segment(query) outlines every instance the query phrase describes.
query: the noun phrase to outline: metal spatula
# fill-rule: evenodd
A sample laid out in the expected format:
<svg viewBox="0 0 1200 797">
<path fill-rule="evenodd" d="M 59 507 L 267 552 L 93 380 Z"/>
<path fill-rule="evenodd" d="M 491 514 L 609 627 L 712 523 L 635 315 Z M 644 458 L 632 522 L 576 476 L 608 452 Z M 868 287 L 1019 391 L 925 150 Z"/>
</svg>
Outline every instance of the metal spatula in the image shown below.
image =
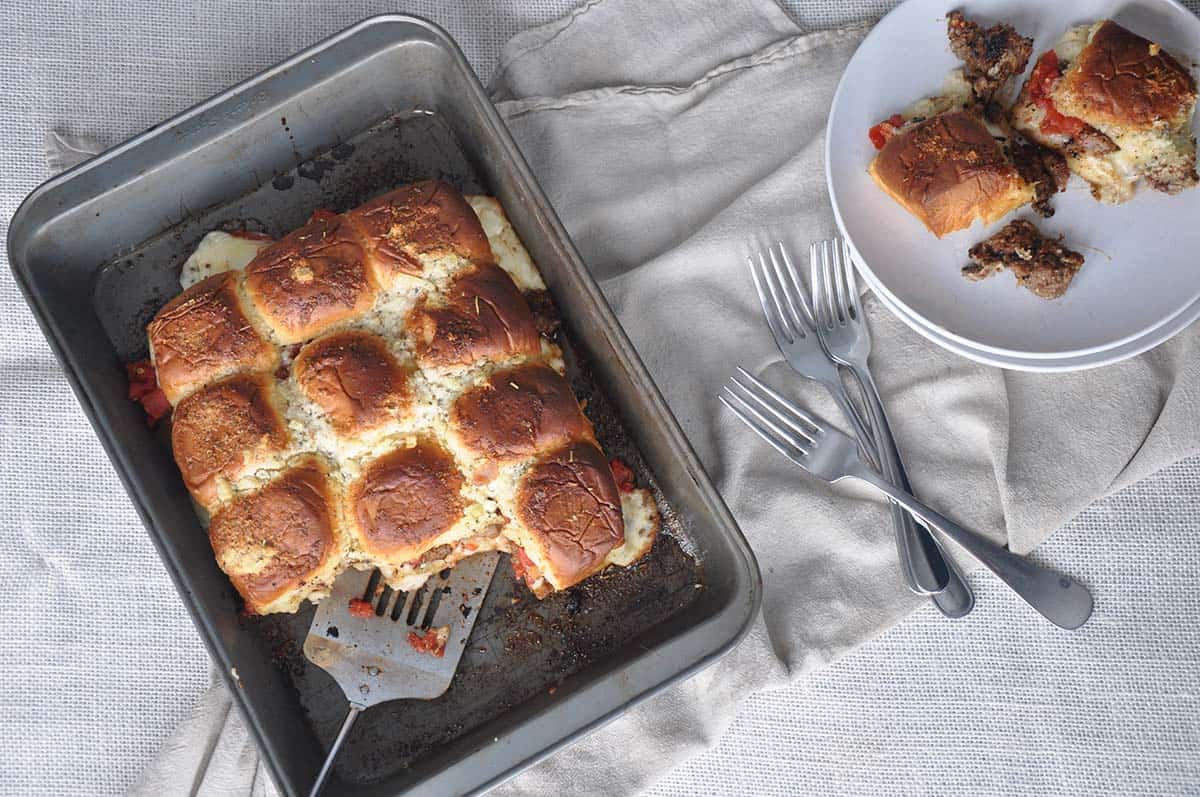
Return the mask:
<svg viewBox="0 0 1200 797">
<path fill-rule="evenodd" d="M 319 604 L 303 648 L 306 658 L 332 675 L 349 699 L 350 709 L 312 789 L 312 797 L 318 795 L 330 773 L 337 754 L 357 717 L 368 707 L 391 700 L 409 698 L 432 699 L 444 693 L 451 682 L 495 570 L 500 554 L 486 553 L 473 556 L 452 569 L 430 578 L 422 588 L 408 593 L 395 591 L 382 584 L 379 572 L 347 571 L 336 582 L 330 596 Z M 447 626 L 449 633 L 442 657 L 415 648 L 409 639 L 409 633 L 421 634 Z M 358 604 L 352 614 L 351 603 L 362 600 L 367 606 Z"/>
</svg>

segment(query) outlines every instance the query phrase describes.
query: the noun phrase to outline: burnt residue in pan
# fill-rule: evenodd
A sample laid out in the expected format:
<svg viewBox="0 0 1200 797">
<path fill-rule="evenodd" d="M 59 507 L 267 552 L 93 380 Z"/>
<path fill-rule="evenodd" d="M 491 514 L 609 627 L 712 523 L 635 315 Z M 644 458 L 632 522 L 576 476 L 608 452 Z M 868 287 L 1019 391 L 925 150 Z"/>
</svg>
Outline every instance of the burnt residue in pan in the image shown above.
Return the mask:
<svg viewBox="0 0 1200 797">
<path fill-rule="evenodd" d="M 654 489 L 664 516 L 664 530 L 650 555 L 630 568 L 610 570 L 540 602 L 515 580 L 507 560 L 500 565 L 450 689 L 438 699 L 397 701 L 370 708 L 357 722 L 338 759 L 337 772 L 344 779 L 366 783 L 415 768 L 455 740 L 478 728 L 501 729 L 524 707 L 561 699 L 570 692 L 572 675 L 593 666 L 604 667 L 637 653 L 646 637 L 702 595 L 703 571 L 678 540 L 684 538 L 671 510 L 654 487 L 644 462 L 624 431 L 617 413 L 571 345 L 570 318 L 559 329 L 545 328 L 563 348 L 571 381 L 608 455 L 621 458 L 633 468 L 639 484 Z M 251 229 L 279 236 L 303 224 L 314 209 L 346 210 L 385 190 L 420 179 L 443 178 L 468 193 L 484 192 L 447 124 L 435 114 L 416 113 L 397 116 L 282 175 L 270 179 L 256 191 L 227 204 L 199 212 L 98 272 L 95 296 L 98 315 L 122 360 L 146 357 L 145 325 L 163 304 L 179 292 L 178 271 L 203 234 L 214 229 Z M 296 692 L 311 726 L 324 747 L 328 748 L 347 712 L 347 700 L 331 677 L 307 661 L 301 649 L 315 609 L 308 605 L 297 614 L 245 617 L 238 620 Z M 452 596 L 451 610 L 465 601 L 467 596 Z M 542 315 L 553 319 L 553 307 L 543 306 Z"/>
</svg>

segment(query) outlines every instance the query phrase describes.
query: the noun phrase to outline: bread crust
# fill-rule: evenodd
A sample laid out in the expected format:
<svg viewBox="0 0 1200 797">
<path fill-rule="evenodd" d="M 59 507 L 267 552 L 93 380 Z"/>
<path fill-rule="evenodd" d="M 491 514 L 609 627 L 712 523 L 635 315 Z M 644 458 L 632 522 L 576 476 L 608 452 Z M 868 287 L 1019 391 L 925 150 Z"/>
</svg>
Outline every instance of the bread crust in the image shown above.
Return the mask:
<svg viewBox="0 0 1200 797">
<path fill-rule="evenodd" d="M 951 111 L 916 123 L 892 136 L 870 164 L 869 172 L 879 186 L 916 217 L 937 237 L 968 227 L 977 219 L 989 224 L 1033 199 L 1033 190 L 1021 177 L 989 130 L 977 116 L 967 111 Z"/>
<path fill-rule="evenodd" d="M 1197 93 L 1195 81 L 1185 68 L 1163 48 L 1109 20 L 1104 20 L 1094 31 L 1079 57 L 1067 70 L 1053 92 L 1053 101 L 1063 114 L 1075 117 L 1102 130 L 1110 127 L 1150 129 L 1159 124 L 1177 125 L 1190 115 L 1196 101 Z"/>
</svg>

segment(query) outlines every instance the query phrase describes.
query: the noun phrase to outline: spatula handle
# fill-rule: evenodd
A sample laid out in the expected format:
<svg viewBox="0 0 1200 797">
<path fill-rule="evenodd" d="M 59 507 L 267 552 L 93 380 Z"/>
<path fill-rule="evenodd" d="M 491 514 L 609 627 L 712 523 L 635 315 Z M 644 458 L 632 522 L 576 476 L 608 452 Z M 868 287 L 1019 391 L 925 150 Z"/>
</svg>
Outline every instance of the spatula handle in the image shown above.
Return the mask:
<svg viewBox="0 0 1200 797">
<path fill-rule="evenodd" d="M 352 704 L 339 732 L 330 749 L 310 793 L 310 797 L 318 797 L 332 770 L 334 761 L 339 750 L 350 731 L 354 723 L 365 707 Z"/>
</svg>

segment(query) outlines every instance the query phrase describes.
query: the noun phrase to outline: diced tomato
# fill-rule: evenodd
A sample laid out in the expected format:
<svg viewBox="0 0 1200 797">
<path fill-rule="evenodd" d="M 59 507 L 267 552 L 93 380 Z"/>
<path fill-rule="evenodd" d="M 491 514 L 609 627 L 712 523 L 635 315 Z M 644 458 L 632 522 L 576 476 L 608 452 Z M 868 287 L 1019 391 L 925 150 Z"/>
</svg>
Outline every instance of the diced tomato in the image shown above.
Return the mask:
<svg viewBox="0 0 1200 797">
<path fill-rule="evenodd" d="M 324 208 L 318 208 L 314 210 L 309 219 L 309 223 L 328 220 L 334 218 L 338 215 L 332 211 Z"/>
<path fill-rule="evenodd" d="M 258 241 L 265 241 L 269 242 L 274 240 L 272 236 L 262 232 L 247 230 L 232 230 L 227 233 L 234 237 Z"/>
<path fill-rule="evenodd" d="M 1061 67 L 1055 50 L 1049 50 L 1040 57 L 1031 73 L 1029 90 L 1030 96 L 1034 101 L 1040 101 L 1050 96 L 1056 83 L 1061 76 Z"/>
<path fill-rule="evenodd" d="M 888 141 L 904 123 L 904 119 L 902 115 L 898 114 L 894 114 L 886 120 L 870 128 L 868 135 L 872 143 L 876 149 L 882 149 Z"/>
<path fill-rule="evenodd" d="M 128 386 L 128 398 L 133 401 L 137 401 L 157 387 L 156 376 L 152 363 L 147 359 L 126 363 Z"/>
<path fill-rule="evenodd" d="M 612 458 L 609 464 L 618 488 L 622 492 L 631 492 L 635 489 L 634 474 L 627 464 L 617 458 Z"/>
<path fill-rule="evenodd" d="M 1052 98 L 1054 88 L 1061 76 L 1061 67 L 1055 50 L 1049 50 L 1040 57 L 1030 77 L 1029 96 L 1044 112 L 1043 120 L 1040 125 L 1040 131 L 1048 135 L 1062 135 L 1073 136 L 1079 134 L 1086 126 L 1082 120 L 1062 114 L 1056 108 Z"/>
<path fill-rule="evenodd" d="M 529 572 L 535 568 L 533 561 L 528 556 L 523 549 L 518 547 L 515 554 L 511 560 L 514 573 L 517 580 L 528 583 Z"/>
<path fill-rule="evenodd" d="M 1082 132 L 1086 125 L 1082 120 L 1062 114 L 1051 104 L 1045 110 L 1044 117 L 1040 125 L 1040 130 L 1044 133 L 1050 135 L 1059 134 L 1069 136 L 1074 136 Z"/>
<path fill-rule="evenodd" d="M 154 367 L 148 359 L 125 363 L 128 381 L 127 396 L 130 400 L 139 402 L 147 415 L 147 424 L 152 427 L 170 412 L 172 408 L 165 394 L 158 387 Z"/>
<path fill-rule="evenodd" d="M 444 656 L 445 648 L 449 634 L 448 626 L 439 628 L 431 628 L 422 633 L 409 632 L 407 636 L 408 642 L 413 649 L 419 652 L 427 653 L 440 658 Z"/>
<path fill-rule="evenodd" d="M 354 598 L 349 601 L 348 608 L 351 615 L 360 618 L 369 618 L 374 615 L 374 608 L 366 601 L 360 598 Z"/>
<path fill-rule="evenodd" d="M 152 392 L 148 393 L 141 399 L 141 403 L 147 415 L 147 424 L 152 427 L 160 420 L 171 412 L 172 407 L 165 394 L 161 389 L 155 388 Z"/>
</svg>

